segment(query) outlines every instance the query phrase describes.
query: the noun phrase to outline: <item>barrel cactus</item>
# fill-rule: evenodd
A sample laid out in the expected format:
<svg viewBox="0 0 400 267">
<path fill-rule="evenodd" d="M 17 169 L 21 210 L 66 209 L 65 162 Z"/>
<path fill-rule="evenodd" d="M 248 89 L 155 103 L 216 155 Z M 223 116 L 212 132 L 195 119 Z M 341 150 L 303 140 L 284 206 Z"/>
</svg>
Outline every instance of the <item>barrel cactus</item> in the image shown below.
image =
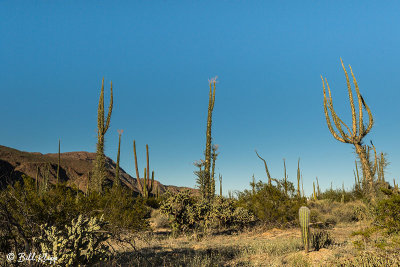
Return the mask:
<svg viewBox="0 0 400 267">
<path fill-rule="evenodd" d="M 302 238 L 305 249 L 305 252 L 308 253 L 309 249 L 310 234 L 310 230 L 309 226 L 310 222 L 310 209 L 304 206 L 302 206 L 299 210 L 299 218 L 301 230 Z"/>
</svg>

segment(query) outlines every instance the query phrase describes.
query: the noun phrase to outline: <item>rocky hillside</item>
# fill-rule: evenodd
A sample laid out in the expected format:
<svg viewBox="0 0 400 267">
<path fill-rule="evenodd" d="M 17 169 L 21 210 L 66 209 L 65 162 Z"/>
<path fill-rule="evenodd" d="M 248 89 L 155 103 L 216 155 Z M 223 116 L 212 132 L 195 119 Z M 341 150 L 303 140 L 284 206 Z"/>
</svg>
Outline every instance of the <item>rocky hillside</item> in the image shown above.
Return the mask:
<svg viewBox="0 0 400 267">
<path fill-rule="evenodd" d="M 24 174 L 34 178 L 38 177 L 39 181 L 43 179 L 44 175 L 49 174 L 50 183 L 55 183 L 57 170 L 58 157 L 58 153 L 48 154 L 44 154 L 37 152 L 26 152 L 3 146 L 0 145 L 0 187 L 3 188 L 8 184 L 21 179 L 22 175 Z M 81 190 L 86 191 L 89 176 L 92 170 L 93 163 L 96 154 L 83 151 L 78 152 L 68 152 L 60 154 L 61 161 L 60 166 L 60 180 L 66 182 L 70 186 L 75 186 Z M 120 178 L 122 184 L 136 192 L 139 192 L 137 185 L 137 179 L 132 177 L 128 174 L 120 167 Z M 164 185 L 155 179 L 154 184 L 153 192 L 155 192 L 155 188 L 159 187 L 159 192 L 162 193 L 168 190 L 175 192 L 187 189 L 197 191 L 196 189 L 168 185 Z M 116 163 L 106 156 L 106 166 L 108 181 L 110 184 L 115 176 Z"/>
</svg>

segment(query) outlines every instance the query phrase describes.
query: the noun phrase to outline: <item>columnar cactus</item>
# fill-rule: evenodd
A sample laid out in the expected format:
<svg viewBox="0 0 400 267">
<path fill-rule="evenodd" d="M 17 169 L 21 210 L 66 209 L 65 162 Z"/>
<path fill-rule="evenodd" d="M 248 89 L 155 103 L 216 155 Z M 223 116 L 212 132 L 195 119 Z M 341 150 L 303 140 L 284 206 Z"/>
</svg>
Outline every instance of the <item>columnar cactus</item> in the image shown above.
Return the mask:
<svg viewBox="0 0 400 267">
<path fill-rule="evenodd" d="M 288 177 L 286 172 L 286 168 L 285 159 L 283 159 L 284 165 L 284 187 L 285 195 L 287 195 L 288 187 L 287 179 Z"/>
<path fill-rule="evenodd" d="M 212 187 L 211 180 L 211 160 L 212 138 L 211 134 L 212 124 L 212 114 L 214 106 L 215 101 L 215 97 L 216 81 L 217 77 L 210 79 L 209 81 L 209 85 L 210 87 L 209 96 L 208 112 L 207 121 L 206 139 L 205 162 L 205 174 L 206 190 L 208 191 L 206 196 L 209 201 L 212 197 L 210 193 L 211 193 L 211 185 Z"/>
<path fill-rule="evenodd" d="M 135 140 L 134 139 L 133 144 L 135 163 L 135 167 L 136 171 L 138 188 L 141 193 L 143 197 L 147 198 L 153 189 L 154 181 L 154 171 L 152 171 L 152 176 L 151 181 L 150 183 L 149 158 L 149 151 L 148 146 L 146 143 L 147 163 L 147 168 L 144 168 L 144 177 L 143 186 L 140 180 L 139 175 L 136 150 Z"/>
<path fill-rule="evenodd" d="M 339 118 L 334 109 L 330 90 L 328 82 L 321 77 L 323 84 L 324 106 L 324 111 L 329 131 L 330 131 L 334 138 L 341 142 L 353 144 L 355 148 L 356 152 L 360 159 L 364 176 L 368 183 L 370 192 L 372 193 L 373 185 L 373 168 L 371 163 L 368 159 L 366 149 L 362 144 L 362 140 L 370 131 L 373 125 L 373 117 L 370 109 L 364 100 L 359 90 L 358 84 L 350 66 L 350 69 L 357 96 L 359 109 L 359 117 L 357 120 L 357 115 L 353 99 L 353 95 L 348 75 L 342 60 L 341 61 L 346 78 L 350 103 L 352 114 L 352 130 Z M 368 114 L 369 120 L 368 126 L 365 128 L 363 121 L 363 107 L 365 108 Z M 329 114 L 328 108 L 332 116 L 333 121 L 338 131 L 338 134 L 333 128 Z M 325 83 L 326 81 L 329 97 L 326 96 Z M 347 129 L 348 133 L 345 133 L 342 127 L 343 126 Z"/>
<path fill-rule="evenodd" d="M 298 197 L 301 197 L 300 188 L 300 184 L 301 174 L 299 165 L 300 159 L 299 157 L 298 162 L 297 177 L 297 193 Z"/>
<path fill-rule="evenodd" d="M 120 148 L 121 140 L 121 136 L 123 132 L 123 130 L 118 130 L 119 137 L 118 148 L 117 156 L 116 171 L 115 181 L 114 183 L 116 187 L 117 185 L 117 187 L 121 185 L 121 183 L 119 177 L 119 171 L 120 155 Z"/>
<path fill-rule="evenodd" d="M 93 182 L 94 182 L 93 187 L 94 191 L 101 192 L 102 190 L 103 183 L 106 177 L 105 161 L 104 148 L 104 138 L 105 134 L 109 128 L 112 110 L 113 104 L 113 98 L 112 81 L 111 86 L 110 92 L 111 90 L 110 102 L 107 117 L 105 123 L 104 110 L 104 77 L 102 83 L 101 92 L 99 100 L 98 109 L 98 124 L 97 139 L 98 137 L 96 152 L 96 157 L 94 169 Z"/>
<path fill-rule="evenodd" d="M 303 244 L 305 248 L 305 252 L 308 253 L 309 251 L 310 231 L 309 225 L 310 223 L 310 211 L 308 207 L 302 206 L 299 210 L 299 219 L 301 230 Z"/>
</svg>

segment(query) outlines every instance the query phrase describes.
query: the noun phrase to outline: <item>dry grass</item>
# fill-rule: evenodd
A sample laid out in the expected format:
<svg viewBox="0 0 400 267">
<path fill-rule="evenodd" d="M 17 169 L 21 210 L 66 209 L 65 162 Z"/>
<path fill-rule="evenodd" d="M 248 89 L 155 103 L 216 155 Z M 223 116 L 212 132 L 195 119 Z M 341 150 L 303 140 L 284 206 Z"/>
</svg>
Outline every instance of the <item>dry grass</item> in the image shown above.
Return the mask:
<svg viewBox="0 0 400 267">
<path fill-rule="evenodd" d="M 283 230 L 274 228 L 269 230 L 261 229 L 255 229 L 246 232 L 202 237 L 193 235 L 173 238 L 166 229 L 144 234 L 136 238 L 136 251 L 128 250 L 121 253 L 122 257 L 115 261 L 120 266 L 250 266 L 355 266 L 359 263 L 368 260 L 369 263 L 382 262 L 387 263 L 391 255 L 387 254 L 378 255 L 377 250 L 369 250 L 369 258 L 365 256 L 366 251 L 360 251 L 353 245 L 353 241 L 359 240 L 360 236 L 351 236 L 351 233 L 363 226 L 359 223 L 342 223 L 329 230 L 335 242 L 333 246 L 315 251 L 311 250 L 308 254 L 304 253 L 300 237 L 300 228 Z M 385 266 L 383 265 L 368 265 L 364 266 Z"/>
</svg>

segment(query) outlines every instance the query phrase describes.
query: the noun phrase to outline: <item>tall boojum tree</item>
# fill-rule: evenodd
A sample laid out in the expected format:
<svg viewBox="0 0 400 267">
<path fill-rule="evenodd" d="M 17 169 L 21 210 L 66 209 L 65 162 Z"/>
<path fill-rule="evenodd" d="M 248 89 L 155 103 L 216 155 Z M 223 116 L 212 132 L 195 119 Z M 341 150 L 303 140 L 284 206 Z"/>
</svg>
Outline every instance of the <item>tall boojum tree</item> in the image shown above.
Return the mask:
<svg viewBox="0 0 400 267">
<path fill-rule="evenodd" d="M 363 174 L 368 183 L 370 192 L 372 192 L 373 186 L 373 167 L 368 159 L 366 150 L 362 143 L 362 139 L 369 133 L 373 125 L 373 117 L 370 109 L 360 93 L 359 88 L 351 67 L 350 69 L 357 96 L 359 109 L 359 117 L 357 121 L 357 115 L 353 99 L 353 95 L 348 75 L 343 63 L 342 59 L 340 59 L 346 78 L 347 85 L 352 115 L 352 130 L 339 118 L 334 109 L 329 85 L 326 79 L 321 76 L 323 86 L 324 104 L 324 111 L 329 131 L 330 131 L 334 138 L 341 142 L 346 143 L 353 144 L 361 162 Z M 363 122 L 363 106 L 368 114 L 369 120 L 368 125 L 366 128 Z M 330 111 L 334 123 L 339 133 L 336 133 L 332 125 L 328 110 Z M 327 86 L 329 97 L 327 97 L 325 87 L 325 81 Z M 343 131 L 342 124 L 348 130 L 348 134 Z"/>
</svg>

